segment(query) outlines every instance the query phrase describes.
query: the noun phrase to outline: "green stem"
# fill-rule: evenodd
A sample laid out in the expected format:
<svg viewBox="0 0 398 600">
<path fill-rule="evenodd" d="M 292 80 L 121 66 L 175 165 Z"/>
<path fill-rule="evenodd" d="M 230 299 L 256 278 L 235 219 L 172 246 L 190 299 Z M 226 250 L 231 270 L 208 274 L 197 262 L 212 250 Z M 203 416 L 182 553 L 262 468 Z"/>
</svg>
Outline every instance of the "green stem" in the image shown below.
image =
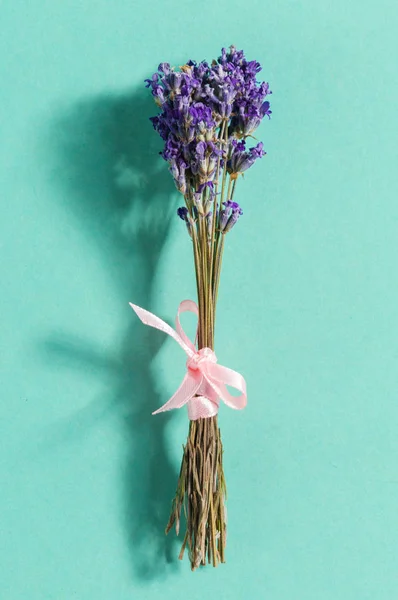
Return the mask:
<svg viewBox="0 0 398 600">
<path fill-rule="evenodd" d="M 231 200 L 232 198 L 231 190 L 233 182 L 234 184 L 236 180 L 231 180 L 233 179 L 229 178 L 228 188 L 227 195 L 227 200 Z"/>
<path fill-rule="evenodd" d="M 193 244 L 194 258 L 196 277 L 197 289 L 199 312 L 199 317 L 198 340 L 199 347 L 201 347 L 203 343 L 203 333 L 205 325 L 203 317 L 204 291 L 203 279 L 201 275 L 202 274 L 201 263 L 198 238 L 196 224 L 192 224 L 192 238 Z"/>
<path fill-rule="evenodd" d="M 211 247 L 210 258 L 210 282 L 212 278 L 211 274 L 213 267 L 214 254 L 215 244 L 215 238 L 217 215 L 217 210 L 219 182 L 220 169 L 221 155 L 218 158 L 216 177 L 216 184 L 214 198 L 213 202 L 212 223 Z M 226 120 L 223 120 L 222 126 L 220 130 L 219 142 L 221 151 L 223 150 L 224 142 L 224 138 L 223 140 L 226 124 Z"/>
<path fill-rule="evenodd" d="M 221 208 L 224 197 L 227 176 L 228 144 L 228 129 L 226 125 L 227 121 L 224 121 L 220 133 L 220 145 L 223 152 L 224 164 L 222 176 L 221 193 L 220 201 L 218 198 L 220 167 L 220 156 L 217 168 L 216 187 L 213 205 L 212 229 L 209 274 L 208 300 L 210 316 L 209 323 L 209 334 L 208 332 L 209 341 L 214 347 L 214 335 L 215 303 L 214 285 L 213 287 L 216 256 L 216 249 L 218 245 L 217 222 L 217 213 L 218 201 Z"/>
<path fill-rule="evenodd" d="M 215 266 L 213 286 L 213 325 L 215 325 L 216 310 L 220 277 L 222 262 L 224 247 L 224 242 L 225 234 L 219 234 L 219 236 L 215 258 Z M 214 332 L 215 328 L 213 327 L 212 335 L 213 335 L 212 341 L 214 346 Z"/>
<path fill-rule="evenodd" d="M 203 283 L 202 296 L 199 302 L 199 313 L 202 317 L 201 323 L 203 327 L 201 332 L 201 343 L 199 348 L 207 346 L 208 328 L 208 304 L 207 300 L 208 292 L 208 279 L 207 256 L 208 252 L 206 224 L 205 219 L 202 215 L 199 215 L 198 221 L 199 225 L 199 242 L 201 259 L 200 263 L 201 271 L 201 275 Z"/>
</svg>

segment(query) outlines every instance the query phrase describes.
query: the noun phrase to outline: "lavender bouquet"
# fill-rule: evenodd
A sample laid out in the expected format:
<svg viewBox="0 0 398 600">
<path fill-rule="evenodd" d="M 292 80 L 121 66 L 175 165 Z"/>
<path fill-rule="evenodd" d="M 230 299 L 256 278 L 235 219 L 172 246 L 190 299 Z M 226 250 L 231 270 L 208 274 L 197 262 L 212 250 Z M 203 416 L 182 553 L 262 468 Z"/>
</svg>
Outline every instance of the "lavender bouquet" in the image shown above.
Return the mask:
<svg viewBox="0 0 398 600">
<path fill-rule="evenodd" d="M 226 535 L 226 488 L 223 467 L 223 449 L 217 416 L 220 398 L 231 408 L 240 409 L 246 405 L 246 384 L 241 374 L 218 364 L 214 350 L 216 307 L 225 237 L 234 227 L 242 215 L 242 210 L 235 197 L 238 178 L 265 154 L 261 141 L 247 148 L 247 138 L 251 138 L 264 117 L 271 117 L 270 104 L 266 99 L 270 92 L 268 83 L 256 81 L 262 66 L 256 61 L 247 61 L 243 52 L 231 46 L 228 51 L 223 47 L 220 57 L 211 63 L 190 61 L 179 68 L 173 68 L 167 63 L 162 63 L 146 84 L 150 90 L 161 113 L 151 118 L 154 128 L 164 141 L 162 156 L 167 162 L 177 188 L 186 203 L 176 211 L 184 222 L 192 243 L 197 289 L 198 305 L 189 299 L 181 303 L 177 314 L 175 330 L 153 314 L 135 305 L 130 304 L 144 324 L 160 329 L 175 339 L 187 354 L 187 373 L 177 392 L 156 413 L 187 405 L 190 422 L 187 442 L 184 449 L 180 473 L 166 534 L 174 527 L 178 535 L 183 520 L 185 529 L 180 558 L 187 548 L 192 570 L 208 562 L 214 566 L 225 561 Z M 186 311 L 194 312 L 198 318 L 197 336 L 193 342 L 187 337 L 180 324 L 179 315 Z M 240 395 L 231 395 L 226 386 L 235 387 Z"/>
</svg>

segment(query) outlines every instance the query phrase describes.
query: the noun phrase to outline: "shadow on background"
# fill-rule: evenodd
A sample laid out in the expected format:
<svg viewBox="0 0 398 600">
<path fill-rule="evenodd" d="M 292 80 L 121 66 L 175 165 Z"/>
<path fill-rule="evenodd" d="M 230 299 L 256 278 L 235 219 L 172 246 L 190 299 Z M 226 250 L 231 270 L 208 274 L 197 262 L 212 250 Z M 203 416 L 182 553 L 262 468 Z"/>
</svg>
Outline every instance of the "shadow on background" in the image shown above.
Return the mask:
<svg viewBox="0 0 398 600">
<path fill-rule="evenodd" d="M 103 262 L 113 277 L 122 301 L 126 303 L 126 322 L 131 322 L 117 356 L 104 356 L 95 348 L 95 344 L 66 334 L 54 333 L 45 341 L 44 350 L 48 360 L 60 362 L 69 368 L 83 368 L 105 373 L 111 383 L 105 402 L 91 401 L 77 417 L 78 425 L 73 435 L 84 435 L 91 424 L 116 408 L 126 428 L 130 446 L 123 474 L 125 510 L 122 526 L 126 533 L 134 573 L 143 579 L 151 579 L 162 573 L 162 569 L 176 566 L 175 536 L 164 534 L 178 474 L 167 453 L 165 432 L 171 413 L 155 418 L 150 413 L 162 404 L 149 368 L 165 337 L 142 324 L 129 310 L 127 303 L 130 299 L 151 311 L 154 292 L 153 283 L 159 259 L 170 229 L 171 217 L 175 215 L 174 186 L 163 160 L 159 156 L 160 143 L 147 118 L 156 112 L 153 100 L 146 89 L 122 95 L 104 95 L 79 102 L 51 124 L 50 143 L 56 165 L 53 174 L 56 184 L 62 186 L 66 209 L 78 219 L 78 225 L 101 249 Z M 69 439 L 68 422 L 63 435 Z"/>
</svg>

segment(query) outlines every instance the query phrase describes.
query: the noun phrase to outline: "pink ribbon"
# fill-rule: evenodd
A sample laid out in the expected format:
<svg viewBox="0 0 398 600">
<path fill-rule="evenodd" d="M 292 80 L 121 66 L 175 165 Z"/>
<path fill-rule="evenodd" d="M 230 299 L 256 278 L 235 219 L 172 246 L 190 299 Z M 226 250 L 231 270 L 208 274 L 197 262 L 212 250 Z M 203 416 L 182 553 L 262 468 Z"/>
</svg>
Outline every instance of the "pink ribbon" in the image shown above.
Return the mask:
<svg viewBox="0 0 398 600">
<path fill-rule="evenodd" d="M 144 324 L 162 331 L 173 338 L 183 349 L 188 357 L 186 364 L 187 372 L 180 386 L 173 396 L 162 406 L 151 414 L 155 414 L 188 405 L 188 415 L 190 420 L 212 417 L 218 413 L 219 397 L 223 400 L 225 404 L 231 408 L 239 410 L 244 408 L 247 402 L 246 389 L 246 382 L 240 374 L 226 367 L 217 364 L 217 359 L 213 350 L 207 347 L 197 350 L 195 346 L 185 333 L 180 323 L 180 313 L 191 312 L 198 316 L 198 306 L 194 301 L 185 300 L 180 303 L 175 321 L 176 331 L 161 319 L 150 312 L 131 303 L 129 304 Z M 240 396 L 232 396 L 227 389 L 227 385 L 239 391 Z"/>
</svg>

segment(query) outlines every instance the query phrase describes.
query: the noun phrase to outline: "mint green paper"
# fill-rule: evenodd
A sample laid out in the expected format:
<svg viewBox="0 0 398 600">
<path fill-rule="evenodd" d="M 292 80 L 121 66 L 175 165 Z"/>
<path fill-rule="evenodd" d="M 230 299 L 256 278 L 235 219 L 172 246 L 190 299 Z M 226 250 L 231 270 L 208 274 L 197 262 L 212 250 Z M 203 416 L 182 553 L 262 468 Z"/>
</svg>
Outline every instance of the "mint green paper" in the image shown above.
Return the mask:
<svg viewBox="0 0 398 600">
<path fill-rule="evenodd" d="M 0 4 L 0 179 L 1 383 L 0 424 L 0 599 L 5 600 L 203 600 L 392 600 L 398 596 L 398 364 L 397 5 L 390 0 L 374 3 L 340 0 L 216 2 L 73 1 L 5 1 Z M 195 296 L 191 251 L 183 224 L 173 215 L 179 202 L 166 166 L 156 161 L 160 143 L 146 118 L 155 111 L 141 85 L 161 60 L 181 65 L 186 58 L 210 59 L 231 42 L 245 49 L 248 57 L 259 60 L 271 85 L 273 118 L 258 131 L 268 153 L 239 183 L 237 196 L 245 215 L 227 239 L 218 313 L 216 351 L 219 361 L 244 374 L 248 387 L 248 407 L 240 413 L 220 408 L 229 496 L 227 565 L 191 574 L 188 564 L 175 562 L 178 546 L 163 534 L 188 424 L 184 411 L 152 417 L 150 413 L 170 397 L 184 374 L 185 360 L 177 345 L 136 322 L 127 302 L 138 303 L 171 323 L 180 300 Z"/>
</svg>

